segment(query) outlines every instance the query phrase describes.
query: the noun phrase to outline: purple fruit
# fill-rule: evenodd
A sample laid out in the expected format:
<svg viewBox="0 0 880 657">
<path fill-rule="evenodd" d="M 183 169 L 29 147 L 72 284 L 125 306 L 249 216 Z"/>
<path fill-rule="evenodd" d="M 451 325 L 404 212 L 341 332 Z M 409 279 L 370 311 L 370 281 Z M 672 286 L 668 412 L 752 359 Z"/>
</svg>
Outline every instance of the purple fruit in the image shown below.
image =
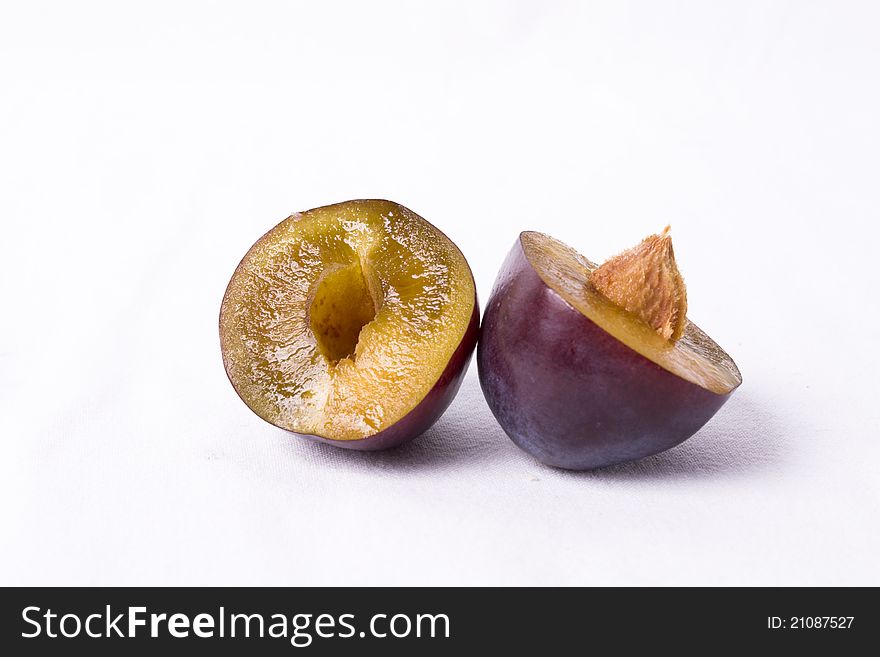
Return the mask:
<svg viewBox="0 0 880 657">
<path fill-rule="evenodd" d="M 391 201 L 359 200 L 327 206 L 292 215 L 262 237 L 245 255 L 232 277 L 222 303 L 220 317 L 221 348 L 227 376 L 241 399 L 264 420 L 301 436 L 350 449 L 373 450 L 397 446 L 420 435 L 438 419 L 457 393 L 478 337 L 479 313 L 473 277 L 464 256 L 442 232 L 408 209 Z"/>
<path fill-rule="evenodd" d="M 742 380 L 733 359 L 687 318 L 684 286 L 675 264 L 668 234 L 654 236 L 598 267 L 561 242 L 540 233 L 522 232 L 502 267 L 485 310 L 478 349 L 478 365 L 481 384 L 490 409 L 513 442 L 546 464 L 574 470 L 586 470 L 641 458 L 669 449 L 693 435 L 712 417 Z"/>
</svg>

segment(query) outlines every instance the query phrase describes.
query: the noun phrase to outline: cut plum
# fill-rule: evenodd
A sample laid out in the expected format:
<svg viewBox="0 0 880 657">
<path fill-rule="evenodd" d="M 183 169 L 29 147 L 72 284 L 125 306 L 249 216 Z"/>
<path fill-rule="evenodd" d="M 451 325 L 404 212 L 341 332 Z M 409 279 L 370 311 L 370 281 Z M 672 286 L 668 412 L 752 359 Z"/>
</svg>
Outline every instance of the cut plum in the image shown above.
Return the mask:
<svg viewBox="0 0 880 657">
<path fill-rule="evenodd" d="M 485 310 L 478 356 L 480 379 L 489 407 L 512 441 L 547 464 L 570 469 L 590 469 L 641 458 L 670 448 L 687 439 L 708 421 L 741 383 L 742 377 L 730 356 L 685 316 L 687 305 L 685 286 L 674 261 L 668 230 L 597 266 L 563 243 L 539 232 L 522 232 L 502 267 Z"/>
<path fill-rule="evenodd" d="M 625 345 L 670 372 L 690 382 L 720 394 L 728 394 L 741 383 L 741 375 L 731 357 L 685 316 L 687 305 L 686 298 L 673 302 L 679 307 L 681 328 L 672 329 L 670 324 L 649 322 L 640 309 L 650 309 L 657 296 L 671 296 L 667 291 L 670 284 L 661 284 L 662 277 L 652 270 L 635 275 L 630 268 L 624 272 L 624 279 L 629 287 L 613 302 L 600 290 L 612 288 L 611 279 L 603 278 L 602 288 L 596 285 L 594 273 L 603 271 L 621 256 L 616 256 L 599 267 L 559 240 L 537 232 L 524 232 L 521 237 L 522 248 L 526 258 L 543 282 L 582 314 Z M 679 296 L 683 294 L 684 283 L 674 284 Z M 682 279 L 676 268 L 674 274 L 667 274 L 668 279 Z M 636 300 L 638 305 L 625 302 L 624 298 Z M 661 262 L 651 262 L 659 268 Z M 618 283 L 617 289 L 623 288 L 623 283 Z M 662 264 L 668 268 L 665 257 Z M 620 255 L 626 257 L 631 250 Z M 651 241 L 651 236 L 642 243 Z M 643 321 L 636 321 L 635 315 Z"/>
<path fill-rule="evenodd" d="M 378 449 L 399 444 L 425 431 L 440 415 L 455 395 L 476 342 L 479 313 L 471 270 L 458 248 L 435 227 L 405 207 L 388 201 L 365 200 L 345 202 L 292 215 L 266 234 L 248 251 L 231 279 L 222 304 L 220 318 L 221 345 L 226 372 L 239 395 L 255 413 L 272 424 L 308 437 L 355 449 Z"/>
</svg>

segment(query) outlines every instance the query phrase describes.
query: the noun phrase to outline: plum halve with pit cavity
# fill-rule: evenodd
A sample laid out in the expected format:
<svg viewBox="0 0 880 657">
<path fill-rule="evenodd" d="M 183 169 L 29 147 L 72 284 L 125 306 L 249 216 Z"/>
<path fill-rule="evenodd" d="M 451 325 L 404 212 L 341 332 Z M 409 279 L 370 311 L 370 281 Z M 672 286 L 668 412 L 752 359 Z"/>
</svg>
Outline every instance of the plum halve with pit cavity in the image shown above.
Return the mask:
<svg viewBox="0 0 880 657">
<path fill-rule="evenodd" d="M 310 439 L 352 449 L 373 450 L 399 445 L 420 435 L 436 421 L 452 401 L 462 380 L 478 337 L 479 311 L 472 272 L 460 250 L 434 226 L 404 206 L 385 200 L 355 200 L 294 214 L 269 231 L 249 250 L 231 278 L 222 303 L 219 323 L 223 362 L 231 384 L 248 407 L 267 422 Z"/>
</svg>

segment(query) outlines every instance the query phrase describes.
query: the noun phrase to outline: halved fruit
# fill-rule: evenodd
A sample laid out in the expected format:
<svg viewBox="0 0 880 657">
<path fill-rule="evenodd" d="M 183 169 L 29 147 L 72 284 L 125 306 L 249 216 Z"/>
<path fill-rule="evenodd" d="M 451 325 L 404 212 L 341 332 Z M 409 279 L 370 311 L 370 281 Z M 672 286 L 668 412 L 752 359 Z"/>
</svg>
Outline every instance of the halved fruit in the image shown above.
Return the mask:
<svg viewBox="0 0 880 657">
<path fill-rule="evenodd" d="M 261 419 L 306 437 L 353 449 L 380 449 L 400 444 L 421 434 L 436 421 L 456 395 L 478 336 L 479 312 L 472 273 L 462 253 L 443 233 L 404 206 L 385 200 L 358 200 L 327 206 L 292 215 L 262 237 L 247 253 L 228 284 L 220 312 L 221 347 L 226 373 L 240 397 Z"/>
<path fill-rule="evenodd" d="M 579 471 L 641 458 L 673 447 L 694 434 L 720 408 L 743 379 L 731 357 L 685 316 L 687 305 L 685 287 L 675 263 L 668 231 L 663 231 L 598 267 L 560 241 L 538 232 L 522 232 L 502 267 L 485 310 L 478 356 L 480 379 L 488 404 L 501 425 L 515 443 L 547 464 Z"/>
</svg>

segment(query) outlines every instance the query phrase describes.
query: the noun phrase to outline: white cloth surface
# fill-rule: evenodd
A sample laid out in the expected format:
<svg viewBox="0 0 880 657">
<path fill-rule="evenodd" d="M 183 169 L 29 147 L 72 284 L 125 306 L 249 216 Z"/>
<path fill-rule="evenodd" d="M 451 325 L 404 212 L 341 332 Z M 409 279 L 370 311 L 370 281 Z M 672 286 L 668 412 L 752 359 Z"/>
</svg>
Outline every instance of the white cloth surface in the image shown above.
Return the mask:
<svg viewBox="0 0 880 657">
<path fill-rule="evenodd" d="M 0 211 L 2 226 L 0 354 L 0 584 L 880 584 L 880 442 L 877 251 L 880 166 L 879 6 L 870 2 L 640 3 L 238 3 L 65 3 L 8 5 L 0 22 Z M 220 299 L 237 261 L 257 237 L 293 211 L 360 197 L 392 198 L 444 229 L 469 258 L 484 303 L 498 268 L 520 229 L 542 230 L 598 261 L 672 222 L 677 256 L 689 290 L 690 316 L 736 358 L 746 382 L 709 425 L 683 446 L 640 462 L 595 472 L 571 473 L 544 467 L 508 441 L 483 401 L 473 364 L 459 396 L 435 427 L 409 446 L 382 453 L 354 453 L 300 441 L 258 419 L 239 401 L 223 373 L 216 330 Z"/>
</svg>

